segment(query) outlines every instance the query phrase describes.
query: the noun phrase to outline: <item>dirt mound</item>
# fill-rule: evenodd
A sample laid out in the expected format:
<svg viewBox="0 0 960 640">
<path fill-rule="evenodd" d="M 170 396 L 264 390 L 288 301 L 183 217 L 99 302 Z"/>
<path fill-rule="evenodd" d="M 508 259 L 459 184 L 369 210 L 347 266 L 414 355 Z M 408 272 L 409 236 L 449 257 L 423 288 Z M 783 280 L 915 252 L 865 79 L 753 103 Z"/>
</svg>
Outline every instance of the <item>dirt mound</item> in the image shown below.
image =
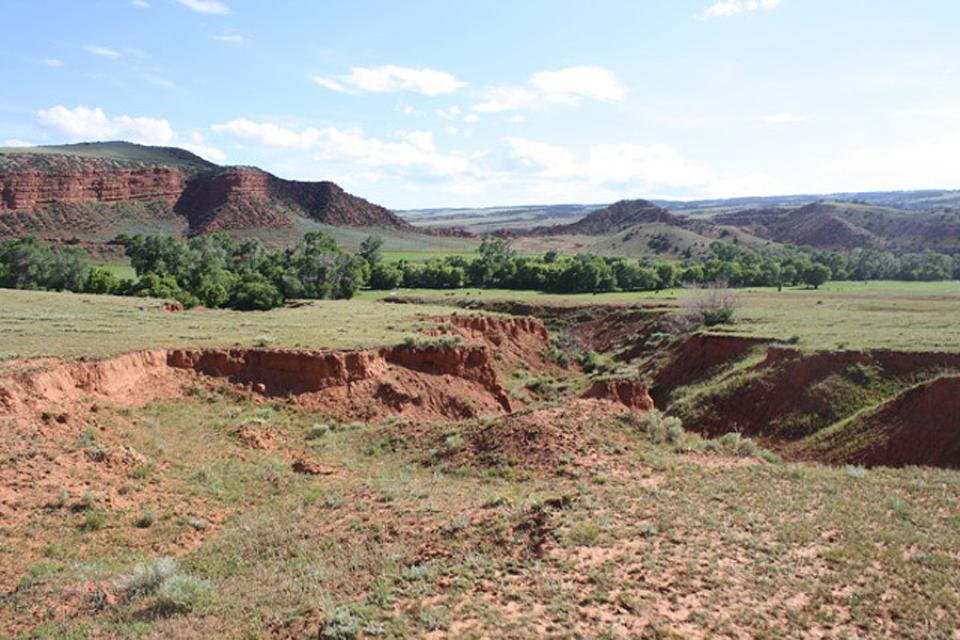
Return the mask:
<svg viewBox="0 0 960 640">
<path fill-rule="evenodd" d="M 157 398 L 177 395 L 183 384 L 191 379 L 187 372 L 168 367 L 166 350 L 157 350 L 132 353 L 99 361 L 71 363 L 18 372 L 0 379 L 0 415 L 15 415 L 40 409 L 48 410 L 52 407 L 68 407 L 82 400 L 103 401 L 124 405 L 140 405 Z"/>
<path fill-rule="evenodd" d="M 598 429 L 604 421 L 623 414 L 627 410 L 618 402 L 594 399 L 575 399 L 556 406 L 530 411 L 520 411 L 490 420 L 470 423 L 455 431 L 445 427 L 431 429 L 417 446 L 429 452 L 426 462 L 450 468 L 476 467 L 512 469 L 520 473 L 576 473 L 577 469 L 600 467 L 608 457 L 607 448 L 616 449 L 616 433 L 597 438 Z M 409 439 L 411 434 L 405 433 L 400 437 Z"/>
<path fill-rule="evenodd" d="M 621 404 L 638 412 L 644 413 L 654 408 L 654 402 L 650 395 L 646 384 L 638 380 L 620 378 L 616 379 L 606 379 L 596 380 L 588 390 L 581 395 L 581 399 L 589 399 L 606 400 Z"/>
<path fill-rule="evenodd" d="M 350 194 L 331 181 L 301 182 L 282 179 L 254 167 L 218 167 L 182 150 L 115 143 L 34 149 L 0 155 L 0 237 L 17 237 L 38 232 L 51 239 L 64 239 L 79 235 L 106 238 L 126 230 L 155 228 L 169 233 L 172 228 L 202 233 L 229 230 L 290 227 L 294 215 L 337 226 L 382 227 L 429 235 L 463 235 L 462 231 L 435 232 L 414 227 L 387 209 Z M 105 148 L 113 155 L 101 157 Z"/>
<path fill-rule="evenodd" d="M 545 354 L 550 345 L 549 335 L 542 321 L 532 317 L 502 317 L 477 315 L 475 316 L 447 316 L 432 319 L 440 324 L 434 329 L 425 329 L 423 333 L 434 336 L 443 335 L 451 335 L 456 336 L 471 344 L 482 344 L 493 351 L 497 360 L 509 365 L 521 364 L 525 367 L 548 369 L 556 367 Z"/>
<path fill-rule="evenodd" d="M 600 235 L 617 232 L 635 225 L 647 223 L 664 223 L 674 225 L 682 225 L 682 219 L 671 214 L 665 209 L 645 200 L 622 200 L 604 208 L 592 212 L 577 222 L 547 227 L 535 227 L 526 233 L 530 235 L 552 235 L 571 234 Z"/>
<path fill-rule="evenodd" d="M 839 462 L 853 462 L 869 465 L 901 466 L 908 465 L 925 465 L 960 469 L 960 376 L 946 376 L 908 389 L 843 429 L 832 433 L 818 442 L 816 450 L 823 459 Z"/>
</svg>

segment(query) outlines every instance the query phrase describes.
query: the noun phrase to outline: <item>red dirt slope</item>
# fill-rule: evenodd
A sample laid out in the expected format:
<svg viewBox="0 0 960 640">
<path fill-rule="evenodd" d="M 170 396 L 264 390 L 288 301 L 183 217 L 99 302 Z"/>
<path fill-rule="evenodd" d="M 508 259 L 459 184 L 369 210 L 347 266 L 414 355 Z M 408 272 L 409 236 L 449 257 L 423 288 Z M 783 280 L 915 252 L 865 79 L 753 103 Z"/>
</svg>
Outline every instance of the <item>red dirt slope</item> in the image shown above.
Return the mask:
<svg viewBox="0 0 960 640">
<path fill-rule="evenodd" d="M 925 465 L 941 467 L 960 468 L 960 376 L 946 376 L 908 389 L 844 430 L 818 443 L 817 448 L 821 458 L 870 465 L 902 466 L 907 465 Z"/>
</svg>

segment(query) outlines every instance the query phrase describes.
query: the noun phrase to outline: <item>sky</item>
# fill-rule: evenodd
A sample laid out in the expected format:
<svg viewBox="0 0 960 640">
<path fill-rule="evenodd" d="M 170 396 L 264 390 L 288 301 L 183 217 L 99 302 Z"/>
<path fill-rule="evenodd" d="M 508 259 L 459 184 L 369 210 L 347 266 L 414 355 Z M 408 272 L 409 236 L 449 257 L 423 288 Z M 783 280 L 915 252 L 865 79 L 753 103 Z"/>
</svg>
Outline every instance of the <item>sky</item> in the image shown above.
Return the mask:
<svg viewBox="0 0 960 640">
<path fill-rule="evenodd" d="M 0 48 L 0 145 L 13 146 L 117 139 L 187 148 L 216 163 L 255 165 L 288 179 L 336 181 L 350 191 L 393 209 L 570 203 L 604 203 L 623 198 L 696 198 L 960 187 L 960 4 L 953 0 L 681 0 L 343 0 L 0 0 L 4 25 Z"/>
</svg>

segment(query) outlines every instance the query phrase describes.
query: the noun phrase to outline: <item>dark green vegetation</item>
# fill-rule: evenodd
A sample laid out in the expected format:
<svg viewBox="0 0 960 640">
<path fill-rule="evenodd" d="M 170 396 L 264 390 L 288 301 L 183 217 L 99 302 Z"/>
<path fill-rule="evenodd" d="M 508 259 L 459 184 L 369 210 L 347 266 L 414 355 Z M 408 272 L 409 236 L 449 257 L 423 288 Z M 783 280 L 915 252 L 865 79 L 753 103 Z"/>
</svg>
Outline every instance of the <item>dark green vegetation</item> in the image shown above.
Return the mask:
<svg viewBox="0 0 960 640">
<path fill-rule="evenodd" d="M 186 241 L 168 236 L 123 236 L 116 241 L 123 245 L 138 276 L 138 280 L 121 280 L 105 267 L 90 267 L 86 252 L 76 248 L 56 250 L 45 247 L 32 237 L 0 244 L 0 286 L 22 289 L 42 289 L 174 299 L 187 306 L 228 307 L 240 310 L 264 310 L 277 307 L 290 298 L 317 299 L 351 298 L 367 278 L 369 264 L 363 255 L 374 256 L 369 247 L 356 256 L 343 253 L 333 239 L 320 232 L 308 233 L 293 249 L 270 251 L 254 240 L 239 242 L 225 234 L 198 236 Z"/>
<path fill-rule="evenodd" d="M 121 280 L 105 267 L 90 268 L 85 252 L 79 248 L 49 249 L 31 238 L 0 244 L 0 286 L 23 289 L 48 289 L 176 299 L 187 306 L 228 307 L 242 310 L 274 308 L 288 299 L 351 298 L 363 285 L 375 289 L 415 288 L 454 289 L 466 286 L 568 293 L 627 291 L 656 291 L 684 285 L 722 282 L 734 287 L 804 285 L 817 288 L 829 280 L 881 280 L 936 281 L 960 278 L 960 259 L 933 252 L 897 256 L 891 253 L 857 249 L 849 253 L 785 249 L 760 252 L 718 242 L 712 243 L 708 257 L 675 262 L 602 257 L 590 253 L 564 257 L 551 250 L 541 257 L 518 256 L 507 239 L 485 238 L 473 259 L 458 255 L 418 261 L 384 261 L 383 240 L 369 235 L 354 256 L 342 252 L 333 238 L 321 232 L 310 232 L 293 249 L 269 251 L 255 240 L 238 241 L 225 234 L 200 235 L 185 241 L 169 236 L 122 236 L 116 241 L 124 247 L 139 280 Z"/>
<path fill-rule="evenodd" d="M 370 285 L 377 290 L 397 287 L 449 289 L 467 286 L 566 293 L 663 290 L 686 284 L 700 284 L 721 281 L 733 287 L 804 285 L 818 287 L 830 279 L 860 281 L 881 280 L 934 281 L 960 278 L 960 261 L 949 255 L 928 252 L 898 256 L 891 253 L 857 249 L 849 253 L 795 249 L 757 251 L 715 241 L 706 256 L 675 262 L 645 258 L 635 260 L 619 257 L 603 257 L 592 254 L 562 256 L 553 250 L 540 257 L 517 255 L 508 240 L 488 237 L 484 239 L 476 258 L 470 260 L 457 256 L 429 260 L 419 264 L 403 262 L 375 267 Z"/>
</svg>

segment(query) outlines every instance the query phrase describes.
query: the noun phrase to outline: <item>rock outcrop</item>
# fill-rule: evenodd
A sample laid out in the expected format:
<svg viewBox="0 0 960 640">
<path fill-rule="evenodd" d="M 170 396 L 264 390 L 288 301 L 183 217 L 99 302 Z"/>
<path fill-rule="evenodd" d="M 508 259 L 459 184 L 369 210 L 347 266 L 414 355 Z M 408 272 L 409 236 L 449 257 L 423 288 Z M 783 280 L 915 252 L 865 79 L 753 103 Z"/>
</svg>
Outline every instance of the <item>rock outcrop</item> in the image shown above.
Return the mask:
<svg viewBox="0 0 960 640">
<path fill-rule="evenodd" d="M 182 150 L 140 146 L 126 143 L 107 143 L 0 151 L 0 238 L 37 234 L 54 239 L 83 235 L 105 239 L 125 230 L 123 222 L 135 221 L 134 229 L 154 229 L 196 233 L 290 227 L 298 216 L 334 226 L 378 227 L 438 235 L 415 228 L 389 210 L 348 193 L 330 181 L 302 182 L 285 180 L 254 167 L 220 167 Z"/>
</svg>

